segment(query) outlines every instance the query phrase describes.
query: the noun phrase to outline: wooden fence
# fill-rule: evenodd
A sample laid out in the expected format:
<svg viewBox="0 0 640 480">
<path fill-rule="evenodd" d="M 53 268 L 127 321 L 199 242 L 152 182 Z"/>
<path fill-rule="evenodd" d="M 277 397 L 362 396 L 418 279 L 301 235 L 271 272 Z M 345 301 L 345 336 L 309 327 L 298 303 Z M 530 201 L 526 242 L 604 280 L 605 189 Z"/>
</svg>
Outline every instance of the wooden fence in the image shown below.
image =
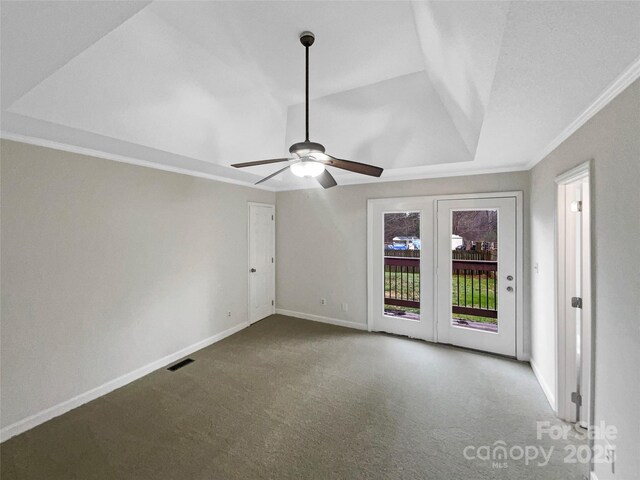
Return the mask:
<svg viewBox="0 0 640 480">
<path fill-rule="evenodd" d="M 497 250 L 482 250 L 478 251 L 470 250 L 452 250 L 452 259 L 457 260 L 497 260 Z"/>
<path fill-rule="evenodd" d="M 476 251 L 468 250 L 452 250 L 452 258 L 455 260 L 497 260 L 497 251 L 495 250 Z M 417 258 L 421 257 L 421 250 L 395 250 L 385 249 L 384 253 L 385 257 Z"/>
<path fill-rule="evenodd" d="M 385 249 L 384 253 L 385 257 L 390 257 L 411 258 L 419 258 L 421 251 L 419 250 L 395 250 Z"/>
</svg>

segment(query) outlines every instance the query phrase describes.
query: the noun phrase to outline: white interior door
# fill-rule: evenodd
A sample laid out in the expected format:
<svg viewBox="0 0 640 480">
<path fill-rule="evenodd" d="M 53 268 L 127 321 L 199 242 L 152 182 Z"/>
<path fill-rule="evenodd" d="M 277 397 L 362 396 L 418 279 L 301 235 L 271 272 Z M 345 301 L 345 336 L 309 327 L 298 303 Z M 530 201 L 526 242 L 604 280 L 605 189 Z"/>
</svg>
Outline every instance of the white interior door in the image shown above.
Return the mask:
<svg viewBox="0 0 640 480">
<path fill-rule="evenodd" d="M 369 205 L 369 293 L 369 330 L 385 332 L 433 341 L 433 200 L 417 198 L 398 199 L 388 199 L 370 200 Z"/>
<path fill-rule="evenodd" d="M 275 206 L 263 204 L 249 203 L 249 322 L 253 323 L 275 313 Z"/>
<path fill-rule="evenodd" d="M 474 349 L 516 357 L 516 291 L 518 287 L 516 255 L 516 198 L 512 197 L 451 200 L 439 200 L 436 207 L 437 225 L 437 341 Z"/>
</svg>

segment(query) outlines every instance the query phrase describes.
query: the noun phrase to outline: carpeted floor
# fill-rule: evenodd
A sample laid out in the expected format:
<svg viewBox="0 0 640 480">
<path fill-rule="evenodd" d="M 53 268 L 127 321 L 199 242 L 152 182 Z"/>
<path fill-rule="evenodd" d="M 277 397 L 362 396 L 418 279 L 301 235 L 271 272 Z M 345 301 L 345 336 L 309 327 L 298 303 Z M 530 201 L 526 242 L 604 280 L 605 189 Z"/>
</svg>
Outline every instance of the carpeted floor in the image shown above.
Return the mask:
<svg viewBox="0 0 640 480">
<path fill-rule="evenodd" d="M 22 479 L 209 479 L 421 479 L 448 480 L 505 479 L 582 480 L 586 467 L 564 463 L 568 441 L 537 440 L 536 421 L 547 421 L 559 426 L 527 364 L 472 352 L 381 334 L 374 334 L 275 315 L 191 356 L 195 362 L 173 373 L 163 369 L 1 444 L 1 480 Z M 465 446 L 469 457 L 502 440 L 508 448 L 531 446 L 555 447 L 549 464 L 543 467 L 523 459 L 492 461 L 464 458 Z"/>
</svg>

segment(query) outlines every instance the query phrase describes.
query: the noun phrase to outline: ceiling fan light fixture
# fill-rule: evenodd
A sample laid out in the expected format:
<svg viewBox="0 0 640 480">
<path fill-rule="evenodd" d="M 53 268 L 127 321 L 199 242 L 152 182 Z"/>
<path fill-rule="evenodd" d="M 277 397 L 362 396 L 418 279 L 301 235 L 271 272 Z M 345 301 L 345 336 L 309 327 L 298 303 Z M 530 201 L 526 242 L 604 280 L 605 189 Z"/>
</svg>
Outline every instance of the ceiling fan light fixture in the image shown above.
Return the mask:
<svg viewBox="0 0 640 480">
<path fill-rule="evenodd" d="M 258 181 L 256 185 L 260 184 L 276 176 L 289 169 L 298 177 L 314 177 L 322 187 L 326 189 L 337 185 L 335 179 L 325 167 L 326 165 L 361 174 L 377 177 L 381 176 L 383 169 L 375 166 L 336 158 L 325 153 L 325 148 L 322 144 L 310 141 L 309 136 L 309 49 L 316 39 L 312 32 L 305 31 L 300 36 L 300 42 L 305 48 L 305 141 L 295 143 L 289 148 L 290 158 L 280 158 L 232 164 L 231 167 L 241 168 L 273 163 L 288 162 L 287 166 Z"/>
<path fill-rule="evenodd" d="M 324 146 L 316 142 L 305 141 L 293 144 L 289 150 L 291 154 L 296 156 L 300 158 L 311 156 L 315 154 L 324 154 L 325 150 Z"/>
<path fill-rule="evenodd" d="M 312 159 L 302 159 L 301 161 L 291 164 L 290 169 L 293 174 L 299 177 L 316 177 L 323 173 L 326 167 L 323 164 Z"/>
</svg>

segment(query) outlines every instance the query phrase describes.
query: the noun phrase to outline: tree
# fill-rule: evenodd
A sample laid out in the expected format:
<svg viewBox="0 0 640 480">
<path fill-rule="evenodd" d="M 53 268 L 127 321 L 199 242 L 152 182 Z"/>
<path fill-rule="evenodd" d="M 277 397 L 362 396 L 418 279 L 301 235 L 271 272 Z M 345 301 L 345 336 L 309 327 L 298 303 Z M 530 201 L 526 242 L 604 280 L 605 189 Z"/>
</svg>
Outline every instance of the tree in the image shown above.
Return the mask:
<svg viewBox="0 0 640 480">
<path fill-rule="evenodd" d="M 472 242 L 497 242 L 497 229 L 498 215 L 497 210 L 473 210 L 471 211 L 454 211 L 452 215 L 452 233 L 458 235 L 464 239 L 465 243 Z"/>
<path fill-rule="evenodd" d="M 384 216 L 384 241 L 388 243 L 392 242 L 394 237 L 402 236 L 415 237 L 419 238 L 420 234 L 420 212 L 404 212 L 402 213 L 386 213 Z"/>
</svg>

